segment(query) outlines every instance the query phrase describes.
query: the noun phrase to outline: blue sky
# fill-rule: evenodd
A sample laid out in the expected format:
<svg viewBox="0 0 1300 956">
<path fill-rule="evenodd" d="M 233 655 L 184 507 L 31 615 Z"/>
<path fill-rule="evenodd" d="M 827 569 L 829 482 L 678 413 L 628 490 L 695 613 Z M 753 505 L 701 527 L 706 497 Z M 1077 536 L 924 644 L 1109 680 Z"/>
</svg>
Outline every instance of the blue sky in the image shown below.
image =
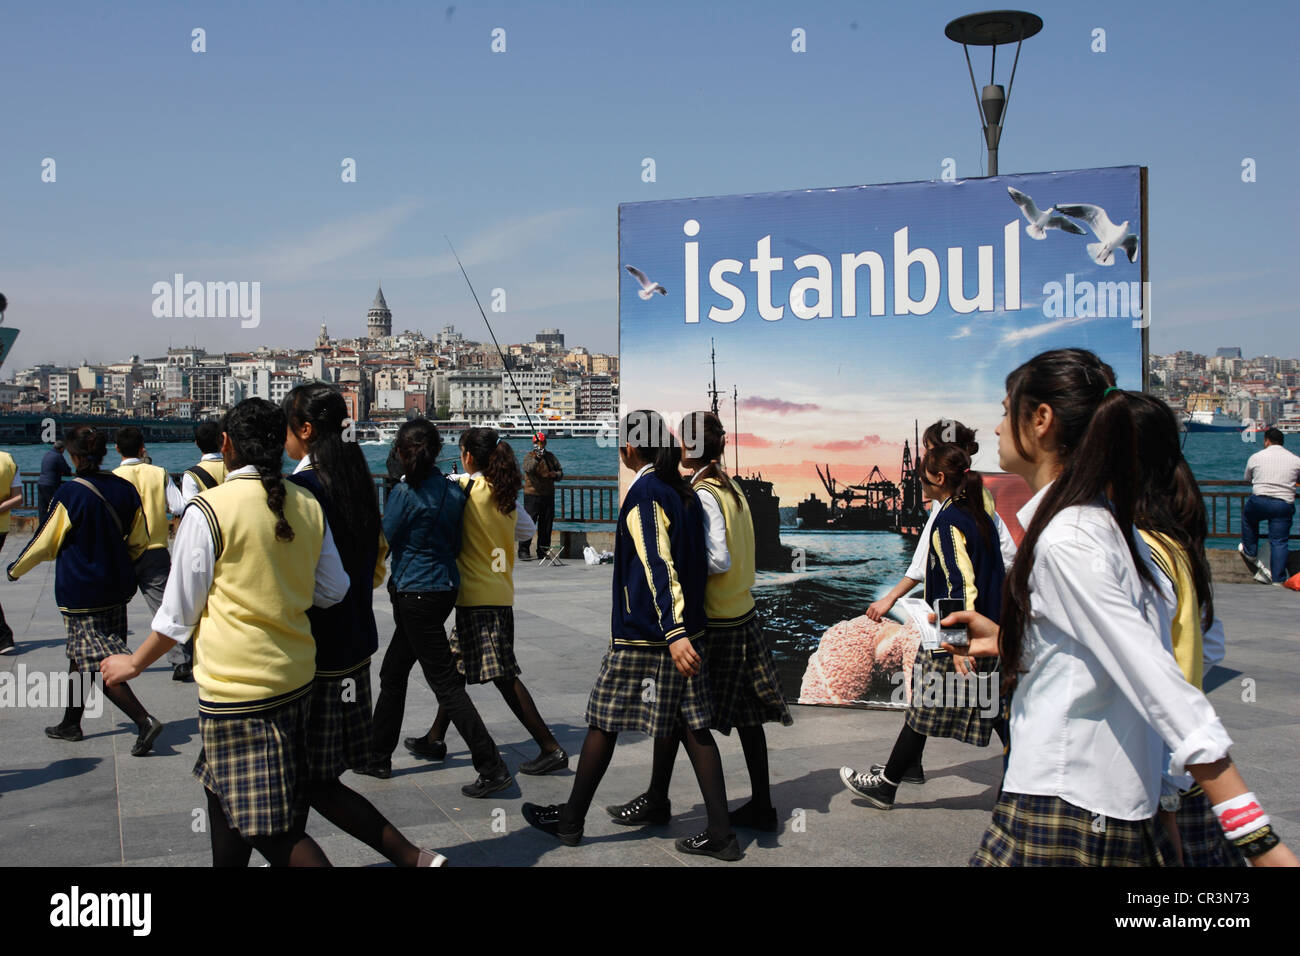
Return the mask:
<svg viewBox="0 0 1300 956">
<path fill-rule="evenodd" d="M 737 4 L 444 3 L 24 4 L 7 9 L 0 71 L 6 147 L 0 155 L 0 289 L 12 300 L 7 322 L 23 330 L 5 371 L 36 361 L 110 360 L 194 341 L 213 350 L 308 344 L 322 320 L 337 334 L 359 334 L 379 279 L 399 328 L 433 330 L 450 321 L 476 338 L 485 332 L 441 236 L 451 234 L 480 293 L 504 287 L 508 311 L 494 318 L 502 340 L 524 340 L 548 325 L 599 351 L 617 348 L 617 205 L 622 202 L 937 178 L 947 156 L 963 178 L 981 173 L 980 135 L 964 57 L 941 30 L 970 4 L 751 3 Z M 1227 17 L 1209 3 L 1032 4 L 1047 25 L 1022 51 L 1000 155 L 1003 173 L 1139 164 L 1149 166 L 1154 351 L 1239 345 L 1249 354 L 1300 355 L 1300 329 L 1292 286 L 1296 199 L 1285 178 L 1300 151 L 1290 40 L 1300 18 L 1291 4 L 1255 4 Z M 237 319 L 156 319 L 151 285 L 178 272 L 193 281 L 261 281 L 261 324 L 243 329 Z M 357 159 L 357 183 L 339 181 L 344 157 Z M 192 28 L 206 29 L 207 53 L 190 52 Z M 41 161 L 56 160 L 57 183 L 41 183 Z M 491 53 L 491 30 L 506 30 L 506 53 Z M 806 30 L 807 53 L 791 52 L 793 28 Z M 1106 30 L 1106 53 L 1089 51 L 1094 28 Z M 1245 156 L 1257 163 L 1258 182 L 1240 181 Z M 655 158 L 656 182 L 641 181 L 644 157 Z M 979 83 L 987 76 L 987 50 L 974 52 Z"/>
</svg>

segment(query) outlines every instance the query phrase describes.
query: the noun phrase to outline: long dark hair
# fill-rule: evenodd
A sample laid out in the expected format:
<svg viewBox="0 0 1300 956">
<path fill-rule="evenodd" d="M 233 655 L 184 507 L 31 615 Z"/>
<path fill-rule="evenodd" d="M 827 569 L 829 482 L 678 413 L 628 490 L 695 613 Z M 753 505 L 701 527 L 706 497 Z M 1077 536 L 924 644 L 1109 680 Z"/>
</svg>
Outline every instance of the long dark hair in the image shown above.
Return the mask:
<svg viewBox="0 0 1300 956">
<path fill-rule="evenodd" d="M 1132 533 L 1139 477 L 1137 424 L 1130 401 L 1118 390 L 1108 392 L 1116 382 L 1112 368 L 1087 349 L 1060 349 L 1039 354 L 1007 375 L 1007 422 L 1016 448 L 1026 460 L 1030 460 L 1020 433 L 1040 404 L 1051 407 L 1055 424 L 1043 441 L 1054 443 L 1063 467 L 1034 514 L 1004 585 L 1000 645 L 1004 686 L 1013 689 L 1020 673 L 1025 630 L 1030 614 L 1029 580 L 1036 545 L 1049 521 L 1066 508 L 1087 504 L 1108 493 L 1114 518 L 1122 532 L 1136 570 L 1144 580 L 1154 583 L 1145 562 L 1140 558 Z"/>
<path fill-rule="evenodd" d="M 250 465 L 256 468 L 267 496 L 267 506 L 278 519 L 275 529 L 276 539 L 284 541 L 294 540 L 294 532 L 284 515 L 286 492 L 281 472 L 287 423 L 285 413 L 271 402 L 260 398 L 249 398 L 238 403 L 225 417 L 225 429 L 233 447 L 231 470 Z"/>
<path fill-rule="evenodd" d="M 681 446 L 660 414 L 652 410 L 636 410 L 623 417 L 620 427 L 620 435 L 622 444 L 633 448 L 642 464 L 652 464 L 655 476 L 674 489 L 688 506 L 696 499 L 689 483 L 681 474 Z"/>
<path fill-rule="evenodd" d="M 508 515 L 515 511 L 517 496 L 524 481 L 513 451 L 507 442 L 501 441 L 496 431 L 492 428 L 474 427 L 462 433 L 459 444 L 463 452 L 467 452 L 474 464 L 483 474 L 491 487 L 494 503 L 501 514 Z"/>
<path fill-rule="evenodd" d="M 78 459 L 76 474 L 80 476 L 100 471 L 102 461 L 107 452 L 107 439 L 105 434 L 90 425 L 77 425 L 65 432 L 66 450 Z"/>
<path fill-rule="evenodd" d="M 289 427 L 296 431 L 309 423 L 313 430 L 307 443 L 312 465 L 332 506 L 332 531 L 343 562 L 350 572 L 377 539 L 381 522 L 376 491 L 369 467 L 357 442 L 343 440 L 344 424 L 348 417 L 347 405 L 341 393 L 328 384 L 317 382 L 296 386 L 285 396 L 282 406 Z"/>
<path fill-rule="evenodd" d="M 1208 628 L 1214 619 L 1210 568 L 1205 550 L 1208 527 L 1205 506 L 1197 483 L 1181 450 L 1179 425 L 1173 411 L 1160 399 L 1139 392 L 1129 392 L 1124 394 L 1133 408 L 1139 435 L 1139 451 L 1140 481 L 1137 494 L 1135 522 L 1140 529 L 1158 533 L 1168 538 L 1184 551 L 1188 559 L 1199 605 L 1203 610 L 1203 624 Z"/>
<path fill-rule="evenodd" d="M 945 488 L 951 491 L 950 507 L 959 508 L 973 519 L 985 544 L 997 541 L 997 531 L 984 505 L 984 489 L 981 473 L 971 470 L 971 455 L 958 444 L 941 443 L 931 447 L 922 460 L 922 473 L 943 475 Z"/>
<path fill-rule="evenodd" d="M 683 462 L 698 461 L 705 462 L 700 472 L 706 476 L 716 478 L 723 487 L 732 494 L 738 503 L 745 502 L 742 493 L 726 473 L 722 459 L 726 431 L 717 416 L 707 411 L 697 411 L 689 414 L 682 421 L 681 432 Z M 699 451 L 698 455 L 691 455 L 692 450 Z"/>
<path fill-rule="evenodd" d="M 971 459 L 979 450 L 979 444 L 975 439 L 976 431 L 958 421 L 949 419 L 941 419 L 931 424 L 922 434 L 922 448 L 944 444 L 955 444 L 964 450 Z"/>
<path fill-rule="evenodd" d="M 418 418 L 406 422 L 400 427 L 394 442 L 394 450 L 406 482 L 411 488 L 419 488 L 436 467 L 438 456 L 443 446 L 443 440 L 437 427 L 426 419 Z"/>
</svg>

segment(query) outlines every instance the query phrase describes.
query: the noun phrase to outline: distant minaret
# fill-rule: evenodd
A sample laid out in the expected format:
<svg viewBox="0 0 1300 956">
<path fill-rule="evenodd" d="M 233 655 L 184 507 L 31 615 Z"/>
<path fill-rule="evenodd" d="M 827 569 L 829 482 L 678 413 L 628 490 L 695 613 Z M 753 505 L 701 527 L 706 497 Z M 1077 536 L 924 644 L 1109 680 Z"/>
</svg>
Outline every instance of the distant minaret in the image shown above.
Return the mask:
<svg viewBox="0 0 1300 956">
<path fill-rule="evenodd" d="M 380 285 L 367 315 L 367 335 L 372 340 L 391 336 L 392 322 L 392 314 L 387 305 Z"/>
</svg>

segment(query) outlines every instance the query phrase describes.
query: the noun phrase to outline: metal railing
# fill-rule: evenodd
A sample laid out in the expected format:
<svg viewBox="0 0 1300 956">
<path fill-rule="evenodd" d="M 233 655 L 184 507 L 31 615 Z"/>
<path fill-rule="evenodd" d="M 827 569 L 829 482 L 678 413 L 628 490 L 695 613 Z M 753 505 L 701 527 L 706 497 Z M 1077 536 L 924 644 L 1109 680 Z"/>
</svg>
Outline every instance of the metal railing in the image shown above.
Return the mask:
<svg viewBox="0 0 1300 956">
<path fill-rule="evenodd" d="M 1199 484 L 1206 509 L 1210 539 L 1239 539 L 1241 534 L 1241 519 L 1246 500 L 1252 495 L 1250 483 L 1236 480 L 1203 480 Z M 1300 538 L 1293 518 L 1291 539 Z"/>
</svg>

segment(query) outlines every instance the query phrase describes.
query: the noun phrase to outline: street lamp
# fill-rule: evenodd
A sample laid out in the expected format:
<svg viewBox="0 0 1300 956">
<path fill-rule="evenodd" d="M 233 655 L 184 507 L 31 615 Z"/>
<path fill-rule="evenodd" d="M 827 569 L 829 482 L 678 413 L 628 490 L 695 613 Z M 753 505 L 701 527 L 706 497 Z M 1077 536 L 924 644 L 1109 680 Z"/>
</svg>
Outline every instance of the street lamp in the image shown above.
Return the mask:
<svg viewBox="0 0 1300 956">
<path fill-rule="evenodd" d="M 1019 11 L 990 11 L 963 16 L 953 20 L 945 27 L 945 36 L 963 46 L 989 155 L 988 176 L 998 175 L 998 149 L 1003 123 L 1022 41 L 1035 35 L 1043 28 L 1043 20 L 1035 14 Z M 992 46 L 989 84 L 984 86 L 982 94 L 977 91 L 968 46 Z M 993 82 L 997 45 L 1016 43 L 1016 55 L 1006 90 Z"/>
</svg>

